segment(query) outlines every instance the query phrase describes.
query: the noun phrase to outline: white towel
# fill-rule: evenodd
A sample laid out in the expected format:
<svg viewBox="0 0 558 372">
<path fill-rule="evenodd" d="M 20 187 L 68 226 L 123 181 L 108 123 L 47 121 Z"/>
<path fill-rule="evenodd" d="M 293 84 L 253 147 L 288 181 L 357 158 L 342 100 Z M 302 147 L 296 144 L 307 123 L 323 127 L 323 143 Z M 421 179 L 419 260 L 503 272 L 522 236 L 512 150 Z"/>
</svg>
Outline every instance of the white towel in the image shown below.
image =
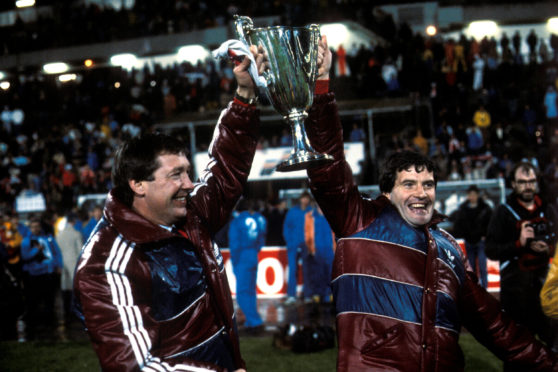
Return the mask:
<svg viewBox="0 0 558 372">
<path fill-rule="evenodd" d="M 267 87 L 267 83 L 264 77 L 258 74 L 257 66 L 252 53 L 250 51 L 248 46 L 244 43 L 238 40 L 234 39 L 230 39 L 221 44 L 219 48 L 212 51 L 213 57 L 216 58 L 228 58 L 233 59 L 236 57 L 245 56 L 251 59 L 251 63 L 248 71 L 255 83 L 258 87 L 263 88 Z"/>
</svg>

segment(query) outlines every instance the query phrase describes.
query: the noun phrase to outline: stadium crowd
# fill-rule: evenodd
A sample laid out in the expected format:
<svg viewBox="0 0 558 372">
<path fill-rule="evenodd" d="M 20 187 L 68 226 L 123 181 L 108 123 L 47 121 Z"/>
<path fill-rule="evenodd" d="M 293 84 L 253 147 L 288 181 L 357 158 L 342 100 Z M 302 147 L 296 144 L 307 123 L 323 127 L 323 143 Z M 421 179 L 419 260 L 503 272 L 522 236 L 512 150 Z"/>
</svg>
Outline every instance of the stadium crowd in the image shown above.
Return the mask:
<svg viewBox="0 0 558 372">
<path fill-rule="evenodd" d="M 360 98 L 409 97 L 428 100 L 432 108 L 434 133 L 423 133 L 410 123 L 402 133 L 375 133 L 379 162 L 393 152 L 403 149 L 415 149 L 431 156 L 437 162 L 444 180 L 464 180 L 508 177 L 513 163 L 524 158 L 535 163 L 544 179 L 542 186 L 556 204 L 558 188 L 558 118 L 557 107 L 558 69 L 558 35 L 545 40 L 535 35 L 519 42 L 513 37 L 475 39 L 432 37 L 414 34 L 407 25 L 395 25 L 390 16 L 375 13 L 358 3 L 357 20 L 383 37 L 385 44 L 347 45 L 333 51 L 336 62 L 346 62 L 347 69 L 337 69 L 332 81 L 338 101 Z M 194 65 L 186 62 L 165 68 L 159 66 L 129 72 L 119 67 L 106 67 L 84 70 L 79 81 L 61 83 L 53 76 L 21 72 L 7 90 L 0 91 L 0 206 L 3 216 L 2 240 L 7 247 L 10 243 L 8 229 L 13 223 L 15 198 L 23 193 L 41 193 L 46 201 L 47 211 L 43 217 L 43 228 L 55 235 L 54 223 L 57 217 L 73 212 L 86 225 L 89 211 L 75 210 L 77 196 L 90 193 L 106 193 L 111 187 L 110 173 L 114 152 L 123 139 L 151 130 L 155 124 L 175 119 L 189 113 L 220 109 L 232 96 L 235 88 L 231 67 L 225 62 L 208 60 Z M 314 2 L 318 10 L 311 19 L 306 2 L 239 2 L 236 7 L 220 1 L 169 1 L 158 2 L 137 1 L 133 9 L 116 11 L 91 5 L 81 9 L 65 8 L 61 2 L 52 1 L 60 17 L 45 17 L 30 25 L 18 21 L 14 26 L 1 28 L 2 53 L 9 54 L 88 43 L 106 42 L 133 37 L 183 32 L 225 24 L 239 11 L 252 16 L 280 14 L 284 23 L 299 24 L 328 19 L 321 2 Z M 363 140 L 362 130 L 353 132 L 353 120 L 344 120 L 345 140 Z M 280 146 L 280 137 L 265 131 L 261 146 Z M 528 44 L 529 52 L 526 56 L 520 50 L 521 43 Z M 338 6 L 341 10 L 347 1 L 339 1 Z"/>
</svg>

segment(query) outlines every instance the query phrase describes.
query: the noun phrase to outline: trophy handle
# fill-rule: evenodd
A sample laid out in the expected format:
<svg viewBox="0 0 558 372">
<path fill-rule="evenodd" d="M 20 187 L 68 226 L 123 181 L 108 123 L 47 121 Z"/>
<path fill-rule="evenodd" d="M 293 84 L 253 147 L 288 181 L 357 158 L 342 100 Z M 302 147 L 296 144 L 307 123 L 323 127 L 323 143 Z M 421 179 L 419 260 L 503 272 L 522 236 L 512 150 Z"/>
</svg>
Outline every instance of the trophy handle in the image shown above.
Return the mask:
<svg viewBox="0 0 558 372">
<path fill-rule="evenodd" d="M 318 49 L 318 44 L 321 38 L 320 27 L 316 24 L 312 24 L 307 26 L 310 32 L 310 43 L 313 47 L 308 53 L 304 55 L 305 65 L 307 69 L 306 73 L 309 79 L 308 82 L 314 85 L 318 75 L 317 61 Z"/>
<path fill-rule="evenodd" d="M 244 16 L 234 15 L 235 32 L 239 39 L 247 45 L 251 45 L 248 41 L 246 36 L 249 32 L 249 31 L 253 29 L 253 22 L 251 18 Z"/>
</svg>

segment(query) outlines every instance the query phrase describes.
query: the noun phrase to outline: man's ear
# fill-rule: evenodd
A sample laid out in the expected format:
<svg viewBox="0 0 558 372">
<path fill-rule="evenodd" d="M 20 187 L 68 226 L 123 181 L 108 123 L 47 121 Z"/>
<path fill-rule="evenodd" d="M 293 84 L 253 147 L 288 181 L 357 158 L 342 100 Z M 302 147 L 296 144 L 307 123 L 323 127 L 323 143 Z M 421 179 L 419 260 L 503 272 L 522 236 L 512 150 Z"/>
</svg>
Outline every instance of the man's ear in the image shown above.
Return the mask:
<svg viewBox="0 0 558 372">
<path fill-rule="evenodd" d="M 390 200 L 391 200 L 390 195 L 391 197 L 391 193 L 385 192 L 383 192 L 382 195 L 384 195 L 386 197 Z"/>
<path fill-rule="evenodd" d="M 130 180 L 128 181 L 131 189 L 136 195 L 143 196 L 145 193 L 144 185 L 142 181 Z"/>
</svg>

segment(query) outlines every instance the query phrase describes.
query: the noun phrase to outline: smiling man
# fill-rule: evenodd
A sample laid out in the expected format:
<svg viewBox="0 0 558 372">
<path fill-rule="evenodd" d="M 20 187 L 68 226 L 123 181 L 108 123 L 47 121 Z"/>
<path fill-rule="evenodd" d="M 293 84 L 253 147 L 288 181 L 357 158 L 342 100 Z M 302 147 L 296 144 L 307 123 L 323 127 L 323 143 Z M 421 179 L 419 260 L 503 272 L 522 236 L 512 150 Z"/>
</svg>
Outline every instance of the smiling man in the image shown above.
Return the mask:
<svg viewBox="0 0 558 372">
<path fill-rule="evenodd" d="M 459 346 L 459 337 L 462 324 L 483 344 L 503 360 L 514 362 L 525 370 L 554 371 L 558 369 L 556 357 L 524 328 L 515 324 L 501 309 L 499 303 L 479 283 L 454 238 L 436 225 L 445 218 L 434 209 L 436 194 L 437 170 L 433 161 L 418 153 L 406 151 L 391 154 L 381 169 L 379 184 L 381 195 L 375 200 L 362 197 L 354 181 L 351 169 L 344 156 L 343 135 L 334 95 L 329 91 L 328 80 L 331 55 L 323 38 L 319 48 L 319 78 L 316 88 L 316 96 L 306 124 L 309 139 L 316 150 L 333 155 L 334 162 L 307 170 L 311 189 L 338 240 L 333 266 L 332 283 L 337 316 L 338 350 L 337 371 L 463 371 L 464 359 Z"/>
<path fill-rule="evenodd" d="M 259 126 L 259 112 L 251 102 L 255 95 L 254 84 L 247 71 L 251 60 L 247 58 L 233 69 L 238 85 L 235 98 L 222 113 L 217 124 L 209 151 L 210 161 L 200 180 L 194 184 L 190 178 L 190 164 L 187 158 L 186 143 L 173 136 L 155 133 L 143 135 L 125 142 L 117 152 L 112 175 L 114 187 L 108 195 L 102 217 L 82 251 L 74 281 L 74 290 L 78 312 L 83 320 L 103 370 L 110 371 L 244 371 L 245 366 L 240 354 L 235 314 L 222 257 L 212 238 L 227 221 L 245 186 L 255 152 Z M 252 49 L 260 74 L 265 66 L 263 51 Z"/>
</svg>

